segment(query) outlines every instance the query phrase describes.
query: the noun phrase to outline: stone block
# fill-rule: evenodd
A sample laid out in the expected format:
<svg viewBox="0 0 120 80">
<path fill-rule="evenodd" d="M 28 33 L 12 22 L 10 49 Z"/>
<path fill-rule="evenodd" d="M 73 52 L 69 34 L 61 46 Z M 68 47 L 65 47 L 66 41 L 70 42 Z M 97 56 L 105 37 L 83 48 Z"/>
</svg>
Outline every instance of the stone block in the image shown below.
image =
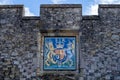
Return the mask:
<svg viewBox="0 0 120 80">
<path fill-rule="evenodd" d="M 110 80 L 111 76 L 116 80 L 120 80 L 119 73 L 120 75 L 120 58 L 119 60 L 120 54 L 120 5 L 100 5 L 99 8 L 98 15 L 96 16 L 90 15 L 92 16 L 82 16 L 82 9 L 81 5 L 73 4 L 67 4 L 69 5 L 63 4 L 58 4 L 53 5 L 41 5 L 40 12 L 41 12 L 39 17 L 26 17 L 22 16 L 23 10 L 23 6 L 21 5 L 0 5 L 0 80 L 32 80 L 31 76 L 35 76 L 35 80 L 37 80 L 38 76 L 37 78 L 36 72 L 37 72 L 39 76 L 43 72 L 41 69 L 45 65 L 40 65 L 43 63 L 44 59 L 43 54 L 38 54 L 37 56 L 37 53 L 42 53 L 45 51 L 44 50 L 39 51 L 38 48 L 43 50 L 43 43 L 42 45 L 41 43 L 42 47 L 38 47 L 41 40 L 41 34 L 39 39 L 38 33 L 42 32 L 47 34 L 50 36 L 58 36 L 60 32 L 61 33 L 67 33 L 70 37 L 70 34 L 74 34 L 77 32 L 80 34 L 78 38 L 80 41 L 75 44 L 80 46 L 78 50 L 79 54 L 75 57 L 78 57 L 77 61 L 78 67 L 81 68 L 81 65 L 84 70 L 85 71 L 80 72 L 81 76 L 78 76 L 80 80 L 105 80 Z M 79 74 L 79 70 L 81 70 L 82 69 L 78 69 L 78 71 L 73 71 L 69 72 L 65 71 L 66 73 L 70 73 L 75 72 L 75 74 Z M 53 72 L 56 72 L 62 74 L 61 71 L 56 70 Z M 38 73 L 36 70 L 38 66 Z M 49 73 L 51 71 L 45 71 Z M 72 31 L 70 33 L 70 30 L 74 30 Z M 54 33 L 50 35 L 49 33 Z M 41 63 L 38 61 L 40 59 Z"/>
<path fill-rule="evenodd" d="M 111 39 L 114 40 L 119 40 L 120 39 L 119 35 L 112 35 Z"/>
</svg>

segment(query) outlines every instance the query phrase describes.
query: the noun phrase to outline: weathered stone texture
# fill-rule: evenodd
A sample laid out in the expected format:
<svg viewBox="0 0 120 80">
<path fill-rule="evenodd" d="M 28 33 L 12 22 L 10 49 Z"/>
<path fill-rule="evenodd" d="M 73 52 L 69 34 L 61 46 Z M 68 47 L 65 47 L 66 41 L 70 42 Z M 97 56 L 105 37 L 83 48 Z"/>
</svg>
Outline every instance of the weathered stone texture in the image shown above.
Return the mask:
<svg viewBox="0 0 120 80">
<path fill-rule="evenodd" d="M 82 34 L 81 38 L 82 40 L 81 42 L 82 46 L 81 46 L 83 51 L 82 52 L 83 58 L 85 63 L 84 67 L 85 67 L 83 71 L 84 77 L 85 79 L 90 80 L 94 80 L 98 79 L 98 80 L 102 79 L 109 80 L 119 80 L 120 72 L 119 70 L 120 62 L 118 61 L 120 57 L 120 43 L 119 45 L 120 39 L 120 32 L 119 14 L 119 8 L 115 5 L 116 6 L 106 5 L 101 5 L 99 8 L 99 14 L 98 18 L 100 19 L 96 19 L 95 17 L 91 17 L 91 20 L 88 16 L 88 20 L 86 17 L 83 17 L 83 23 L 82 21 L 83 26 L 81 26 L 82 28 Z"/>
<path fill-rule="evenodd" d="M 82 80 L 120 80 L 120 20 L 119 22 L 120 16 L 120 5 L 100 5 L 99 8 L 99 15 L 97 16 L 82 16 L 82 10 L 81 5 L 41 5 L 41 13 L 40 17 L 24 17 L 23 14 L 23 6 L 21 5 L 11 5 L 13 6 L 7 5 L 1 5 L 0 8 L 0 80 L 37 80 L 37 79 L 36 70 L 38 65 L 37 64 L 37 53 L 39 53 L 38 48 L 38 36 L 39 30 L 45 29 L 46 30 L 58 30 L 73 29 L 73 30 L 77 29 L 81 32 L 80 41 L 80 51 L 81 57 L 83 61 L 79 61 L 82 66 L 80 64 L 80 68 L 79 79 Z M 45 77 L 45 79 L 49 79 L 47 78 Z"/>
<path fill-rule="evenodd" d="M 55 29 L 60 29 L 65 30 L 66 28 L 69 29 L 69 28 L 74 29 L 79 29 L 80 22 L 82 18 L 82 13 L 81 9 L 82 11 L 81 5 L 62 5 L 64 6 L 58 5 L 53 5 L 55 6 L 51 5 L 41 5 L 41 19 L 44 23 L 44 28 Z"/>
<path fill-rule="evenodd" d="M 21 80 L 33 77 L 36 75 L 36 67 L 37 59 L 36 55 L 38 51 L 37 44 L 37 33 L 39 30 L 36 25 L 37 25 L 40 19 L 39 17 L 31 18 L 27 17 L 23 17 L 22 13 L 23 11 L 23 6 L 0 6 L 0 62 L 0 80 Z"/>
</svg>

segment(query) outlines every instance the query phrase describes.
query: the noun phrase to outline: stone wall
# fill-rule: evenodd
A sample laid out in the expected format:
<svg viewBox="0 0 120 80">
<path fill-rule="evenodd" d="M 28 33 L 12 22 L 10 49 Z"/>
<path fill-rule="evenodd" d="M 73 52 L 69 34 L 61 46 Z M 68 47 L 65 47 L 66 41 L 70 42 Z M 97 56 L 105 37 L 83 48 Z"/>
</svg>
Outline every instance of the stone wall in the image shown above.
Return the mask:
<svg viewBox="0 0 120 80">
<path fill-rule="evenodd" d="M 49 29 L 47 28 L 54 30 L 52 29 L 57 29 L 55 30 L 60 29 L 65 30 L 66 28 L 69 29 L 67 28 L 72 29 L 79 29 L 80 22 L 82 19 L 82 10 L 81 5 L 74 5 L 70 4 L 72 5 L 41 5 L 41 13 L 40 11 L 41 16 L 40 16 L 42 21 L 44 22 L 44 28 Z"/>
<path fill-rule="evenodd" d="M 4 6 L 0 6 L 0 80 L 25 80 L 36 76 L 36 68 L 37 60 L 36 56 L 38 51 L 37 44 L 37 33 L 39 30 L 36 25 L 37 25 L 40 20 L 40 18 L 38 17 L 23 17 L 23 6 L 21 5 L 16 5 L 8 6 L 10 5 L 6 5 Z"/>
<path fill-rule="evenodd" d="M 79 43 L 80 49 L 80 53 L 79 53 L 81 56 L 79 60 L 80 66 L 79 70 L 80 70 L 79 76 L 78 76 L 80 80 L 120 80 L 120 20 L 119 22 L 120 14 L 120 5 L 99 5 L 99 9 L 98 10 L 99 14 L 96 16 L 82 16 L 82 9 L 81 5 L 71 5 L 73 4 L 68 5 L 64 4 L 65 5 L 41 5 L 40 11 L 40 17 L 24 17 L 23 10 L 23 5 L 0 5 L 0 80 L 36 80 L 41 78 L 36 74 L 37 72 L 38 67 L 39 67 L 37 58 L 39 51 L 39 40 L 38 33 L 43 30 L 54 30 L 56 31 L 68 29 L 66 30 L 74 30 L 79 29 L 80 34 L 80 45 Z"/>
<path fill-rule="evenodd" d="M 82 31 L 82 35 L 81 37 L 82 41 L 81 41 L 83 53 L 82 53 L 84 61 L 84 66 L 85 68 L 83 70 L 84 78 L 88 80 L 101 80 L 99 79 L 106 80 L 119 80 L 120 78 L 120 60 L 119 62 L 120 54 L 120 43 L 119 45 L 120 39 L 120 34 L 119 11 L 120 10 L 119 8 L 120 6 L 118 5 L 100 5 L 99 8 L 99 16 L 91 16 L 87 17 L 85 15 L 83 18 L 83 27 L 81 31 Z"/>
</svg>

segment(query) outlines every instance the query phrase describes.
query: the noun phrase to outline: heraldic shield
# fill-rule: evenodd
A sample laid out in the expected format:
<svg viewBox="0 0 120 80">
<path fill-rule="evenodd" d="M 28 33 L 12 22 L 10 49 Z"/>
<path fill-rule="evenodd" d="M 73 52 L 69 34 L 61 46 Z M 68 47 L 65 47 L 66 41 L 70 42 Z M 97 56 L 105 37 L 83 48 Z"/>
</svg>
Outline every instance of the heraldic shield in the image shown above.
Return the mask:
<svg viewBox="0 0 120 80">
<path fill-rule="evenodd" d="M 76 47 L 75 49 L 76 43 L 76 37 L 72 36 L 74 37 L 44 37 L 44 46 L 43 50 L 44 48 L 44 54 L 43 52 L 44 56 L 44 60 L 43 61 L 44 63 L 43 68 L 44 66 L 44 70 L 75 70 L 76 68 Z"/>
</svg>

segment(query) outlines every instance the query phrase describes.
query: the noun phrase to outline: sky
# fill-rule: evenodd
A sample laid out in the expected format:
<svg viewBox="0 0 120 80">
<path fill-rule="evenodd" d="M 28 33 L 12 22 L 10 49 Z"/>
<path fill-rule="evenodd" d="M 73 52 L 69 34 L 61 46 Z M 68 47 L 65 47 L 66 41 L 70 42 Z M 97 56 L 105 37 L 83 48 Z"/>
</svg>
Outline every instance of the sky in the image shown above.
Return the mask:
<svg viewBox="0 0 120 80">
<path fill-rule="evenodd" d="M 40 5 L 43 4 L 82 4 L 82 15 L 98 15 L 98 4 L 120 4 L 120 0 L 0 0 L 0 5 L 11 5 L 20 4 L 24 5 L 25 12 L 25 16 L 40 16 Z"/>
</svg>

